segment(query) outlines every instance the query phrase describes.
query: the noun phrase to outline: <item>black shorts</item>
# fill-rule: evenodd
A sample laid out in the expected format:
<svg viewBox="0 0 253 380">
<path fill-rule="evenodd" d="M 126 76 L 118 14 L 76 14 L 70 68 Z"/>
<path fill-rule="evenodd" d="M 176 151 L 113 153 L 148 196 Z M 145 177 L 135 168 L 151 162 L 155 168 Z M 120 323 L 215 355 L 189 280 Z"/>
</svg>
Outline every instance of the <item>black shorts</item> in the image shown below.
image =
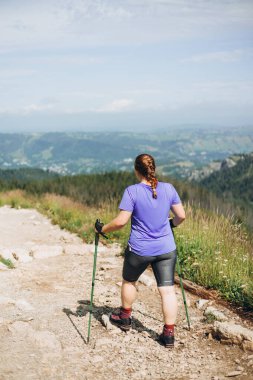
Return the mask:
<svg viewBox="0 0 253 380">
<path fill-rule="evenodd" d="M 149 264 L 150 264 L 153 270 L 156 280 L 158 287 L 165 286 L 170 286 L 174 285 L 174 275 L 176 262 L 177 258 L 177 254 L 176 250 L 172 251 L 172 252 L 156 256 L 141 256 L 130 250 L 128 246 L 125 251 L 125 256 L 123 268 L 123 279 L 129 282 L 133 282 L 137 281 L 141 274 L 145 271 Z"/>
</svg>

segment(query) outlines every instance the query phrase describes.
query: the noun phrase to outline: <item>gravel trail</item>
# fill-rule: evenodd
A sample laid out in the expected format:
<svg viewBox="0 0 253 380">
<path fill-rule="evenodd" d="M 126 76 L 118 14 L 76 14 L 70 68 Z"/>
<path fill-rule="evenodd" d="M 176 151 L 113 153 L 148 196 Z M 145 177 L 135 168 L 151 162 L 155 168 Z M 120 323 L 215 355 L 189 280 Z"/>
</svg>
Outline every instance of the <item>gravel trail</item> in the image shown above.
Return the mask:
<svg viewBox="0 0 253 380">
<path fill-rule="evenodd" d="M 162 323 L 159 295 L 155 286 L 152 273 L 148 271 L 144 274 L 153 282 L 148 286 L 139 282 L 138 289 L 138 296 L 133 313 L 133 329 L 127 333 L 122 332 L 116 328 L 105 328 L 101 321 L 113 310 L 119 306 L 122 258 L 119 254 L 120 250 L 117 245 L 106 247 L 99 244 L 94 300 L 94 313 L 92 321 L 91 340 L 87 345 L 88 311 L 91 283 L 94 246 L 85 244 L 76 236 L 53 226 L 49 220 L 34 210 L 17 210 L 2 206 L 0 210 L 0 255 L 11 258 L 15 265 L 15 269 L 8 269 L 1 265 L 0 270 L 0 380 L 79 380 L 119 378 L 123 380 L 128 379 L 170 379 L 185 380 L 192 379 L 215 380 L 233 377 L 242 380 L 253 379 L 253 352 L 245 351 L 235 345 L 225 345 L 213 339 L 209 333 L 212 325 L 206 322 L 202 311 L 196 307 L 197 297 L 186 292 L 192 326 L 191 332 L 187 327 L 180 288 L 177 288 L 179 303 L 179 312 L 176 330 L 176 344 L 173 350 L 166 349 L 157 342 L 157 334 L 161 333 Z M 245 322 L 229 310 L 217 306 L 228 318 L 244 326 Z M 211 305 L 216 306 L 213 300 Z"/>
</svg>

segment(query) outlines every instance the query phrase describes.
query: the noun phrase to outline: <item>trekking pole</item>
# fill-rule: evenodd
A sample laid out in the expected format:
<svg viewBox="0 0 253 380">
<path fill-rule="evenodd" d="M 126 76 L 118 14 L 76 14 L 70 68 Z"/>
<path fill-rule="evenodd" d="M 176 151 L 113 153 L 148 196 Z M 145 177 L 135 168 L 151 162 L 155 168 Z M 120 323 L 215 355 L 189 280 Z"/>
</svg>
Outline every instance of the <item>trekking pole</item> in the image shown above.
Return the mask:
<svg viewBox="0 0 253 380">
<path fill-rule="evenodd" d="M 179 256 L 178 256 L 176 265 L 177 267 L 177 272 L 179 277 L 180 285 L 182 293 L 183 299 L 186 315 L 188 325 L 189 331 L 190 329 L 190 321 L 188 311 L 185 294 L 183 285 L 181 269 L 179 262 Z M 175 225 L 174 227 L 173 222 L 172 223 L 170 218 L 171 231 L 172 229 L 173 236 L 175 239 L 174 229 Z"/>
<path fill-rule="evenodd" d="M 99 239 L 99 233 L 95 233 L 95 248 L 93 264 L 93 271 L 92 280 L 91 295 L 89 311 L 89 317 L 88 328 L 88 332 L 87 343 L 89 343 L 90 337 L 91 324 L 91 320 L 93 305 L 93 300 L 95 281 L 96 266 L 97 256 L 97 251 Z"/>
<path fill-rule="evenodd" d="M 91 295 L 89 311 L 88 331 L 87 343 L 89 343 L 90 338 L 91 324 L 91 320 L 93 308 L 93 300 L 95 283 L 96 265 L 97 258 L 97 254 L 99 239 L 99 234 L 100 234 L 107 239 L 109 238 L 103 233 L 101 232 L 96 232 L 95 235 L 95 248 L 93 264 L 92 284 L 91 291 Z M 100 221 L 98 218 L 96 222 L 99 222 L 100 224 Z"/>
<path fill-rule="evenodd" d="M 176 266 L 177 264 L 177 272 L 179 277 L 181 289 L 182 290 L 183 300 L 185 308 L 185 309 L 187 320 L 188 326 L 190 331 L 190 321 L 188 311 L 185 295 L 182 279 L 181 272 L 181 270 L 179 262 L 179 258 L 178 258 L 177 262 Z"/>
</svg>

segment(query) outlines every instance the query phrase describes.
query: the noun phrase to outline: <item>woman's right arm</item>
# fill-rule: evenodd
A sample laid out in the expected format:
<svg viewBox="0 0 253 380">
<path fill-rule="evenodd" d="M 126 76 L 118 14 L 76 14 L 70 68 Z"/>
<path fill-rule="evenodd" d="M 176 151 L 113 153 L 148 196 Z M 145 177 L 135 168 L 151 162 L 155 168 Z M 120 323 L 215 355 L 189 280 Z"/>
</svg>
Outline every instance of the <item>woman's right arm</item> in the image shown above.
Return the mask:
<svg viewBox="0 0 253 380">
<path fill-rule="evenodd" d="M 177 203 L 179 204 L 172 205 L 171 207 L 172 213 L 173 211 L 174 216 L 172 220 L 172 222 L 175 227 L 182 223 L 185 219 L 185 212 L 182 203 Z"/>
</svg>

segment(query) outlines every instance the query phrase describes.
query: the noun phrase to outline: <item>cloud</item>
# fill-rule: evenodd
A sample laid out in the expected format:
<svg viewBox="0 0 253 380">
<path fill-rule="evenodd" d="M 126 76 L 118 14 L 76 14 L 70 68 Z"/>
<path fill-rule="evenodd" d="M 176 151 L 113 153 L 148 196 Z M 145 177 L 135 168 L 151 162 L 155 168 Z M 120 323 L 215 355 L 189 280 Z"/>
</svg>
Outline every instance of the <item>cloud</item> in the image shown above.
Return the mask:
<svg viewBox="0 0 253 380">
<path fill-rule="evenodd" d="M 96 108 L 96 112 L 103 113 L 115 113 L 124 111 L 128 111 L 132 107 L 134 103 L 133 100 L 129 99 L 117 99 L 108 104 L 105 105 L 97 109 Z"/>
<path fill-rule="evenodd" d="M 231 0 L 212 1 L 200 0 L 196 1 L 184 0 L 128 0 L 124 1 L 108 0 L 46 0 L 42 2 L 34 0 L 13 1 L 9 3 L 0 4 L 0 49 L 37 48 L 42 49 L 49 46 L 59 48 L 64 46 L 73 47 L 130 44 L 134 45 L 156 43 L 199 35 L 213 35 L 213 30 L 217 33 L 225 28 L 232 31 L 239 26 L 244 27 L 253 27 L 253 8 L 251 0 L 242 0 L 238 2 Z"/>
<path fill-rule="evenodd" d="M 44 113 L 49 111 L 54 110 L 54 104 L 39 104 L 33 103 L 25 106 L 6 108 L 0 108 L 0 114 L 4 115 L 28 115 L 36 113 Z"/>
<path fill-rule="evenodd" d="M 241 60 L 247 53 L 245 50 L 237 49 L 230 51 L 221 51 L 211 52 L 203 54 L 194 55 L 188 58 L 183 59 L 179 62 L 184 63 L 200 63 L 217 62 L 226 63 L 231 62 L 235 62 Z"/>
<path fill-rule="evenodd" d="M 36 72 L 36 70 L 32 69 L 0 69 L 0 78 L 3 79 L 15 78 L 20 77 L 25 77 L 34 75 Z"/>
</svg>

